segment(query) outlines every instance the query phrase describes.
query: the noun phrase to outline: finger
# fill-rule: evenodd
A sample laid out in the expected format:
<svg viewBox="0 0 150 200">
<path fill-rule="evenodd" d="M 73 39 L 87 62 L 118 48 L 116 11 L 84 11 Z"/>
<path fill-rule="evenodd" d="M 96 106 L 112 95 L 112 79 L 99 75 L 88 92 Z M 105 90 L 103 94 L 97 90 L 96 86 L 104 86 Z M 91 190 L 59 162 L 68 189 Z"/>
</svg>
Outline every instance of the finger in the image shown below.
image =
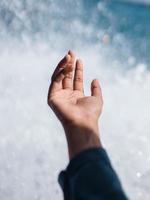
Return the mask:
<svg viewBox="0 0 150 200">
<path fill-rule="evenodd" d="M 70 54 L 70 59 L 67 64 L 67 65 L 72 67 L 72 71 L 67 74 L 66 75 L 64 79 L 63 80 L 62 84 L 64 89 L 70 88 L 68 89 L 73 89 L 72 79 L 73 75 L 73 71 L 75 58 L 75 55 L 73 51 L 69 50 L 68 53 L 69 56 Z"/>
<path fill-rule="evenodd" d="M 97 79 L 94 79 L 91 84 L 91 96 L 94 96 L 98 98 L 102 98 L 102 94 L 99 82 Z"/>
<path fill-rule="evenodd" d="M 67 67 L 60 71 L 55 77 L 51 83 L 50 88 L 50 93 L 56 92 L 62 89 L 62 80 L 65 78 L 66 74 L 70 73 L 72 71 L 72 67 L 71 66 L 67 66 Z"/>
<path fill-rule="evenodd" d="M 58 64 L 52 75 L 51 80 L 53 81 L 56 76 L 59 72 L 65 68 L 66 64 L 67 63 L 68 63 L 70 59 L 70 55 L 68 53 Z"/>
<path fill-rule="evenodd" d="M 83 92 L 83 64 L 81 60 L 77 60 L 76 63 L 75 72 L 74 76 L 74 80 L 73 84 L 74 86 L 74 90 L 78 90 Z"/>
</svg>

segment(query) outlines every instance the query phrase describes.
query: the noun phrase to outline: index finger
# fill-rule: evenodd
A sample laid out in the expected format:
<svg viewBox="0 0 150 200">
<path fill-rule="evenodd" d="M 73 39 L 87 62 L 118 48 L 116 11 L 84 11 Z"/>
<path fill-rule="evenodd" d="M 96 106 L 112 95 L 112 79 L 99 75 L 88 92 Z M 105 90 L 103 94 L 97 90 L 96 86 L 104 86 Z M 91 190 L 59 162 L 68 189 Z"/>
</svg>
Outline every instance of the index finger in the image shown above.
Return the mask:
<svg viewBox="0 0 150 200">
<path fill-rule="evenodd" d="M 59 62 L 52 75 L 51 80 L 52 81 L 53 81 L 59 72 L 64 69 L 66 65 L 69 61 L 70 59 L 70 55 L 66 54 L 68 55 L 65 55 L 63 59 Z"/>
</svg>

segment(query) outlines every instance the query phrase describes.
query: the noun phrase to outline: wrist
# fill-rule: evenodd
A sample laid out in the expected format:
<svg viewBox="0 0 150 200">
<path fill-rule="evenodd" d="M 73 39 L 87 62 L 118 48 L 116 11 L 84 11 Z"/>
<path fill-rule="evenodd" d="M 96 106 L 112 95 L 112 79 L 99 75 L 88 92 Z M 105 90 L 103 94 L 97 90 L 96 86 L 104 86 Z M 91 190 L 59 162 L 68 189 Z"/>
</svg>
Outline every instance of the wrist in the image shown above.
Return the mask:
<svg viewBox="0 0 150 200">
<path fill-rule="evenodd" d="M 70 159 L 76 155 L 78 153 L 79 153 L 84 150 L 97 147 L 102 147 L 100 139 L 99 132 L 98 123 L 86 123 L 89 124 L 85 126 L 83 125 L 79 125 L 71 124 L 63 126 L 65 131 L 67 141 L 68 145 L 69 157 Z"/>
</svg>

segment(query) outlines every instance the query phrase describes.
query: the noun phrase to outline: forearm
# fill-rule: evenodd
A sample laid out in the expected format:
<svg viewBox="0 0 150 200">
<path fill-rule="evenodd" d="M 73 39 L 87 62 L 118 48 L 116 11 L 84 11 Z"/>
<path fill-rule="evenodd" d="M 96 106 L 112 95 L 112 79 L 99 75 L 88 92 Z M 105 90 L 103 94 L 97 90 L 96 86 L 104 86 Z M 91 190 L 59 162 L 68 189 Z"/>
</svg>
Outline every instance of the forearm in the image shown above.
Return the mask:
<svg viewBox="0 0 150 200">
<path fill-rule="evenodd" d="M 64 128 L 67 141 L 68 146 L 69 158 L 71 159 L 77 154 L 83 151 L 84 150 L 96 147 L 102 147 L 101 140 L 100 142 L 99 130 L 98 123 L 89 123 L 89 127 L 87 124 L 88 124 L 87 122 L 86 126 L 82 125 L 83 126 L 79 125 L 71 124 L 72 125 L 63 126 Z"/>
</svg>

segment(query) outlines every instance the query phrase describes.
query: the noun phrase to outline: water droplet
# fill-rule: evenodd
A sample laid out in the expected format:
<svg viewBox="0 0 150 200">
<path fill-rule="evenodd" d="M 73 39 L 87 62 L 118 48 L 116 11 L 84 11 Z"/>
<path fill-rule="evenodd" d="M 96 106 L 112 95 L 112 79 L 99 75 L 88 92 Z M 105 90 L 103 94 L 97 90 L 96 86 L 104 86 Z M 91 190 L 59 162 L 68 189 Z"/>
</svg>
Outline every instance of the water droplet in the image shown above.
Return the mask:
<svg viewBox="0 0 150 200">
<path fill-rule="evenodd" d="M 137 172 L 136 174 L 137 178 L 141 178 L 141 176 L 142 176 L 140 172 Z"/>
</svg>

